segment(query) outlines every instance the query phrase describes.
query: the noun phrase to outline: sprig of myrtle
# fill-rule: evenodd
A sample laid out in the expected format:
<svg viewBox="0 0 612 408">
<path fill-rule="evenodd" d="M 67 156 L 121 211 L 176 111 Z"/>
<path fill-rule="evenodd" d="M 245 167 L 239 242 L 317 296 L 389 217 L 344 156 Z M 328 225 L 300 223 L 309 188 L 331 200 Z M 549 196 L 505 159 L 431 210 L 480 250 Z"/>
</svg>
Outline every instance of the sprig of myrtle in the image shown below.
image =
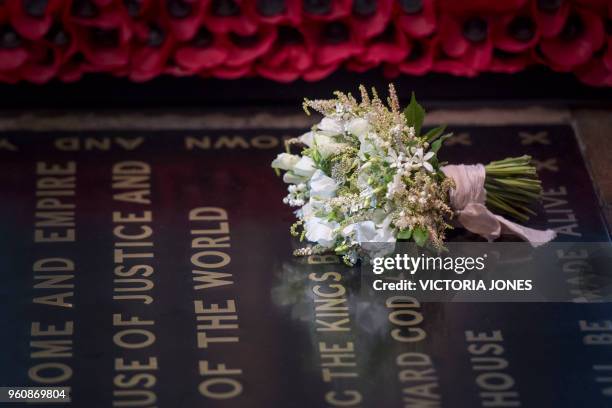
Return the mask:
<svg viewBox="0 0 612 408">
<path fill-rule="evenodd" d="M 403 112 L 407 126 L 414 128 L 416 138 L 420 139 L 422 143 L 425 147 L 429 147 L 429 150 L 437 154 L 445 140 L 452 137 L 453 133 L 445 133 L 446 126 L 442 125 L 431 129 L 424 134 L 421 134 L 423 127 L 426 111 L 417 101 L 414 92 L 413 92 L 409 103 Z M 429 241 L 429 231 L 423 227 L 414 227 L 414 228 L 398 232 L 397 239 L 412 240 L 419 246 L 423 246 Z M 441 180 L 446 178 L 440 169 L 441 165 L 436 155 L 430 162 Z"/>
</svg>

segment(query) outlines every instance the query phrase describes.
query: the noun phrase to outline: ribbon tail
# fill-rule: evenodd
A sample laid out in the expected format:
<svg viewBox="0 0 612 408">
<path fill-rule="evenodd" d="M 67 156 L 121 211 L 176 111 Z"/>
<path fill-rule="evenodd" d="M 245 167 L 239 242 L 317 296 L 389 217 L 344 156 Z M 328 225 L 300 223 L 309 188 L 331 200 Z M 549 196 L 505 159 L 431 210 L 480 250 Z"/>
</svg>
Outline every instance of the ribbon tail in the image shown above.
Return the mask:
<svg viewBox="0 0 612 408">
<path fill-rule="evenodd" d="M 537 247 L 550 241 L 556 237 L 556 232 L 550 229 L 542 230 L 535 229 L 526 227 L 510 221 L 499 215 L 494 215 L 501 224 L 503 233 L 509 233 L 520 237 L 524 240 L 528 241 L 533 247 Z"/>
<path fill-rule="evenodd" d="M 549 229 L 545 230 L 539 230 L 522 226 L 503 217 L 495 214 L 488 210 L 485 205 L 476 203 L 469 203 L 465 209 L 459 212 L 458 222 L 469 231 L 479 235 L 490 241 L 497 239 L 501 234 L 509 234 L 517 236 L 524 240 L 529 242 L 532 246 L 536 247 L 552 240 L 556 237 L 555 231 Z"/>
<path fill-rule="evenodd" d="M 476 203 L 469 203 L 463 210 L 459 212 L 458 221 L 464 228 L 471 232 L 481 236 L 490 241 L 498 239 L 502 232 L 502 227 L 499 221 L 484 205 Z"/>
</svg>

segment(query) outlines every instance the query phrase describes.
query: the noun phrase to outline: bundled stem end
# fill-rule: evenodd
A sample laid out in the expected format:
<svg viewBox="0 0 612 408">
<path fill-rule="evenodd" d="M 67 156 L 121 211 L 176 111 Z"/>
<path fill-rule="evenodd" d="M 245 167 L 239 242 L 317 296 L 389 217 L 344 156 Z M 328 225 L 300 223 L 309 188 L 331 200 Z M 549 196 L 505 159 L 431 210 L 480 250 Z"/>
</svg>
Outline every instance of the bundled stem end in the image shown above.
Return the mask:
<svg viewBox="0 0 612 408">
<path fill-rule="evenodd" d="M 531 215 L 537 214 L 530 207 L 540 200 L 542 191 L 541 182 L 537 175 L 536 169 L 531 160 L 531 156 L 523 155 L 523 156 L 494 161 L 485 166 L 486 173 L 485 182 L 485 189 L 487 193 L 486 205 L 492 212 L 510 215 L 522 222 L 527 221 Z"/>
</svg>

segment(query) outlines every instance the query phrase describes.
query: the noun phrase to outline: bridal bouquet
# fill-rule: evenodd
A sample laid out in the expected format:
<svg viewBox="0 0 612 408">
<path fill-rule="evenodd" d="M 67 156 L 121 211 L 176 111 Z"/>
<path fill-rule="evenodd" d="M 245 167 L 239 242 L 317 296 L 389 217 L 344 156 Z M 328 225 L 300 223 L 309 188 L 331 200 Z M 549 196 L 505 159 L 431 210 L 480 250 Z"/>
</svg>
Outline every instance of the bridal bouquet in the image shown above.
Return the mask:
<svg viewBox="0 0 612 408">
<path fill-rule="evenodd" d="M 484 165 L 447 165 L 438 160 L 437 155 L 447 137 L 444 125 L 425 132 L 422 128 L 425 112 L 413 95 L 409 105 L 402 111 L 394 88 L 391 84 L 386 104 L 373 89 L 371 96 L 364 87 L 360 87 L 361 102 L 349 94 L 335 92 L 336 98 L 328 100 L 304 100 L 304 109 L 308 115 L 311 109 L 323 114 L 323 119 L 308 132 L 287 142 L 287 152 L 279 154 L 271 165 L 277 172 L 284 171 L 283 180 L 289 184 L 285 203 L 296 208 L 297 221 L 291 228 L 291 234 L 312 243 L 295 251 L 296 255 L 331 252 L 342 256 L 345 263 L 352 265 L 364 256 L 379 256 L 393 251 L 396 240 L 411 240 L 420 246 L 427 245 L 443 249 L 446 230 L 457 224 L 492 241 L 504 233 L 515 234 L 537 246 L 556 237 L 552 230 L 540 231 L 524 227 L 496 214 L 501 213 L 525 222 L 533 212 L 529 205 L 540 198 L 541 184 L 529 156 L 510 158 Z M 300 154 L 291 154 L 293 146 L 302 146 Z"/>
</svg>

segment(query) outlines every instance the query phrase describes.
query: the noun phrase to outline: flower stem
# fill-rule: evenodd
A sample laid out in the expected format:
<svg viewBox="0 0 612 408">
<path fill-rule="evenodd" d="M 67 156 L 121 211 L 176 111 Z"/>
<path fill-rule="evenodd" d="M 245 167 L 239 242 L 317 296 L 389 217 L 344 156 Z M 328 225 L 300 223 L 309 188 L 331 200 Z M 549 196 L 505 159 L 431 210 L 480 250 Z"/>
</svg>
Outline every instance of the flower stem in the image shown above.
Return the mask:
<svg viewBox="0 0 612 408">
<path fill-rule="evenodd" d="M 527 221 L 531 215 L 536 215 L 530 206 L 540 199 L 542 190 L 540 181 L 535 168 L 531 162 L 531 156 L 525 155 L 518 157 L 514 157 L 492 162 L 485 166 L 486 173 L 485 184 L 485 189 L 487 193 L 486 206 L 494 212 L 501 212 L 514 217 L 523 222 Z"/>
</svg>

